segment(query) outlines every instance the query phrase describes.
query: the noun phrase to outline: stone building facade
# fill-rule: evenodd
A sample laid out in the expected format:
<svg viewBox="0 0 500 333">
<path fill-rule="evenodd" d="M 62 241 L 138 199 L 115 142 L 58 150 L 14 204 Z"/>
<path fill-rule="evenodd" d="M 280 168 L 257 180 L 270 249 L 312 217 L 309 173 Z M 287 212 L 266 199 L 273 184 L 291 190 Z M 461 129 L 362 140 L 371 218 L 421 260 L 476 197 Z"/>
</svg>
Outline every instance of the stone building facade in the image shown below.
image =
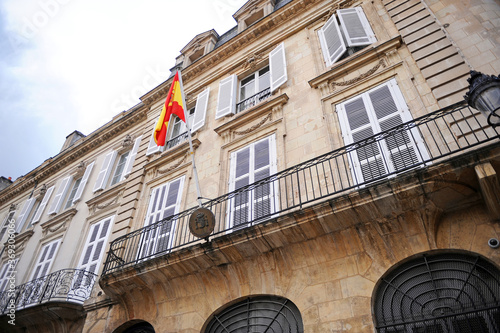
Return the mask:
<svg viewBox="0 0 500 333">
<path fill-rule="evenodd" d="M 0 192 L 1 241 L 5 244 L 0 269 L 1 331 L 23 332 L 500 332 L 500 184 L 500 129 L 488 126 L 484 117 L 464 103 L 470 69 L 494 75 L 500 71 L 500 5 L 493 1 L 404 0 L 342 1 L 306 0 L 249 0 L 233 15 L 237 26 L 221 35 L 212 30 L 198 34 L 181 50 L 169 79 L 140 98 L 141 102 L 86 137 L 77 131 L 68 136 L 61 152 Z M 167 147 L 159 149 L 150 137 L 176 70 L 181 71 L 202 198 L 200 204 L 214 215 L 200 215 L 194 173 L 185 124 L 174 119 L 170 124 Z M 15 308 L 15 326 L 9 324 L 11 309 Z M 15 269 L 16 283 L 12 287 L 9 278 Z"/>
</svg>

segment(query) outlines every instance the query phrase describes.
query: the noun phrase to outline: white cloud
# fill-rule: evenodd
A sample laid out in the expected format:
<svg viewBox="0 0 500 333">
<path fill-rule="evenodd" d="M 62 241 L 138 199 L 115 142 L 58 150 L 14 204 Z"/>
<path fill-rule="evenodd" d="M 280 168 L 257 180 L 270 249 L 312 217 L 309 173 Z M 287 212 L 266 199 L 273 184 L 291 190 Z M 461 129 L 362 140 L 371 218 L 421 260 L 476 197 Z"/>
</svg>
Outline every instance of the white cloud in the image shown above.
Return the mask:
<svg viewBox="0 0 500 333">
<path fill-rule="evenodd" d="M 236 24 L 231 15 L 244 4 L 245 0 L 190 0 L 188 5 L 181 1 L 144 0 L 140 2 L 135 0 L 105 1 L 87 0 L 0 0 L 0 8 L 4 21 L 1 33 L 6 34 L 11 49 L 0 54 L 0 61 L 8 65 L 0 66 L 0 78 L 8 88 L 0 99 L 0 121 L 8 120 L 11 125 L 8 131 L 0 132 L 0 150 L 10 153 L 9 159 L 0 159 L 0 175 L 17 177 L 30 171 L 45 159 L 58 153 L 66 136 L 76 129 L 87 135 L 109 120 L 117 113 L 138 103 L 138 97 L 165 80 L 181 49 L 197 34 L 214 28 L 221 35 Z M 29 134 L 38 139 L 37 143 L 43 142 L 43 147 L 27 143 L 22 129 L 26 121 L 31 122 Z"/>
</svg>

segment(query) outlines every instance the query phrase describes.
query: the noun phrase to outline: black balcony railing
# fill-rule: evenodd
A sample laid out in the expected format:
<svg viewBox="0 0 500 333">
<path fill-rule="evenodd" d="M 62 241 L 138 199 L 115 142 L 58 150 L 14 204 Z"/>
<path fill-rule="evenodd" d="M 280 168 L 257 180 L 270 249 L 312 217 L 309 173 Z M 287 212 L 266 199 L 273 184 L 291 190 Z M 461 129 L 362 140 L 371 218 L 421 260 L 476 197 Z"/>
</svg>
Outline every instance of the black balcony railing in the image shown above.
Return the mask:
<svg viewBox="0 0 500 333">
<path fill-rule="evenodd" d="M 248 98 L 242 101 L 236 105 L 236 113 L 242 112 L 243 111 L 255 105 L 268 98 L 271 94 L 270 88 L 267 88 Z"/>
<path fill-rule="evenodd" d="M 486 119 L 476 111 L 463 104 L 459 103 L 402 124 L 353 144 L 348 145 L 285 170 L 202 204 L 215 214 L 215 229 L 210 237 L 226 234 L 262 221 L 271 219 L 281 214 L 294 211 L 365 186 L 370 183 L 385 180 L 390 176 L 431 164 L 435 164 L 492 142 L 499 142 L 499 131 L 486 126 Z M 103 274 L 109 274 L 122 268 L 140 263 L 151 258 L 200 241 L 190 233 L 188 224 L 190 215 L 198 207 L 195 207 L 118 238 L 111 243 Z M 162 235 L 161 241 L 156 241 L 158 235 Z M 167 235 L 163 230 L 171 231 Z"/>
<path fill-rule="evenodd" d="M 166 142 L 165 149 L 169 149 L 187 140 L 188 136 L 188 132 L 187 131 L 173 138 Z"/>
<path fill-rule="evenodd" d="M 95 282 L 97 278 L 96 274 L 84 270 L 74 269 L 63 269 L 42 277 L 38 278 L 16 287 L 12 290 L 7 289 L 0 293 L 0 314 L 8 313 L 12 308 L 17 310 L 47 302 L 70 302 L 82 304 L 90 295 Z"/>
</svg>

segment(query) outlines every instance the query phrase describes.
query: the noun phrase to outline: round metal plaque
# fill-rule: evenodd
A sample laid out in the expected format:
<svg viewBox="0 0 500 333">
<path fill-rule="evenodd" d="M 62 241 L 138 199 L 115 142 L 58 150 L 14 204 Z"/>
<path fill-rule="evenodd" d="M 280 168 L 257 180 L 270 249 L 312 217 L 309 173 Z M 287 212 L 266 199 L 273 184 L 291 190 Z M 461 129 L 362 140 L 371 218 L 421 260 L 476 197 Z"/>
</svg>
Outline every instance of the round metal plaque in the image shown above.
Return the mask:
<svg viewBox="0 0 500 333">
<path fill-rule="evenodd" d="M 199 208 L 194 211 L 190 217 L 189 222 L 189 229 L 193 235 L 199 238 L 205 238 L 209 236 L 213 232 L 215 225 L 215 218 L 213 213 L 209 209 L 205 208 Z"/>
</svg>

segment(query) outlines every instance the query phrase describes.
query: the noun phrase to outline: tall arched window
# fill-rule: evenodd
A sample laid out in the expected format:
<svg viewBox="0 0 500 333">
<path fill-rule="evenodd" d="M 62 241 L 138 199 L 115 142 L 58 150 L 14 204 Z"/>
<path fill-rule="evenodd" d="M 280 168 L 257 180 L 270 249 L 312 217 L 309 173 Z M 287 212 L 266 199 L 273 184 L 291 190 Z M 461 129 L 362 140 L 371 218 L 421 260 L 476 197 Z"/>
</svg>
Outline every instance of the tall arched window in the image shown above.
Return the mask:
<svg viewBox="0 0 500 333">
<path fill-rule="evenodd" d="M 385 333 L 394 332 L 408 332 L 457 333 L 500 332 L 500 271 L 493 265 L 481 257 L 467 252 L 454 252 L 452 253 L 424 254 L 405 262 L 390 270 L 381 280 L 374 294 L 373 311 L 377 332 Z"/>
<path fill-rule="evenodd" d="M 205 333 L 246 333 L 250 332 L 271 333 L 303 333 L 303 326 L 301 316 L 297 307 L 289 300 L 281 297 L 273 296 L 257 296 L 253 297 L 248 297 L 234 304 L 227 306 L 213 314 L 209 322 L 206 326 Z"/>
</svg>

